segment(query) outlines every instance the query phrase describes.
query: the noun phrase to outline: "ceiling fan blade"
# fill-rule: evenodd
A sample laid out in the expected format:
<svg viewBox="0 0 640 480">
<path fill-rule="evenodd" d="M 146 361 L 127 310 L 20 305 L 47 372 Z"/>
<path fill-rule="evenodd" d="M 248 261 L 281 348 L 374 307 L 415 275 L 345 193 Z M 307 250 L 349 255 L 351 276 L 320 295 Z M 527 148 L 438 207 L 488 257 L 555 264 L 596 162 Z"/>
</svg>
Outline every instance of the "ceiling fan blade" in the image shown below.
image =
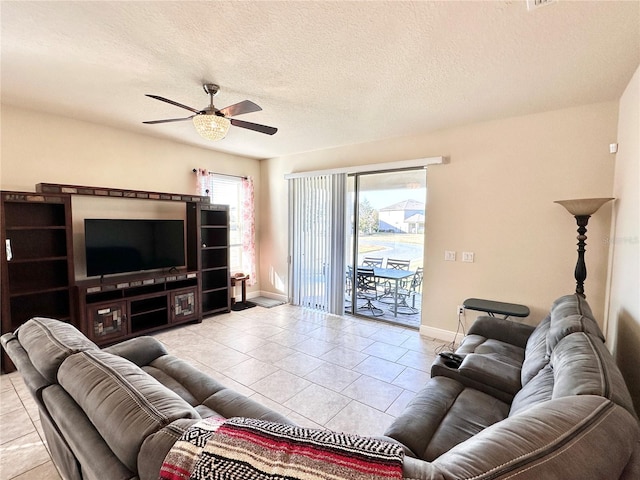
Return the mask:
<svg viewBox="0 0 640 480">
<path fill-rule="evenodd" d="M 155 124 L 173 122 L 183 121 L 192 119 L 195 115 L 192 115 L 192 116 L 181 118 L 166 119 L 160 120 L 148 121 L 144 121 L 141 123 L 148 124 Z"/>
<path fill-rule="evenodd" d="M 201 111 L 185 105 L 179 103 L 168 99 L 166 98 L 154 95 L 146 94 L 148 97 L 165 102 L 184 109 L 188 110 L 197 114 L 201 112 Z"/>
<path fill-rule="evenodd" d="M 263 125 L 244 121 L 235 119 L 230 119 L 231 124 L 235 126 L 252 130 L 270 135 L 272 135 L 276 133 L 278 129 L 277 128 Z"/>
<path fill-rule="evenodd" d="M 225 116 L 230 117 L 263 110 L 262 108 L 253 102 L 248 100 L 246 100 L 236 104 L 226 107 L 220 110 Z"/>
</svg>

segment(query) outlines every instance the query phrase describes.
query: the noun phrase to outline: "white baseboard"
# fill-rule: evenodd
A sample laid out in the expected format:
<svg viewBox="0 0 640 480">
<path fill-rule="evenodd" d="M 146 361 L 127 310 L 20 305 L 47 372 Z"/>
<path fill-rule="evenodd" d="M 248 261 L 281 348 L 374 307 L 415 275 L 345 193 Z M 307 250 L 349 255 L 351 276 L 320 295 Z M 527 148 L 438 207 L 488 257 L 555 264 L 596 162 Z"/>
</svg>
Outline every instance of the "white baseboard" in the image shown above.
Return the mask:
<svg viewBox="0 0 640 480">
<path fill-rule="evenodd" d="M 463 338 L 463 334 L 459 331 L 456 339 L 456 332 L 423 325 L 421 325 L 419 330 L 421 335 L 446 341 L 450 342 L 454 341 L 454 339 L 458 342 Z"/>
</svg>

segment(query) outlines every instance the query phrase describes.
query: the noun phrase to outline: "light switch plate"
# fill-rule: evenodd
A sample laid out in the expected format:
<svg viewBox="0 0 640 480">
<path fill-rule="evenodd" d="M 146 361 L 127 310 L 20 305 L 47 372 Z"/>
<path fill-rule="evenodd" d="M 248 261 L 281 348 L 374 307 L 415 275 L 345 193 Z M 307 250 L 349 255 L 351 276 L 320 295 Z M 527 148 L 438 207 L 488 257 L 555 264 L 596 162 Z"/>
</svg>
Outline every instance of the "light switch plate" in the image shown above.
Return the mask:
<svg viewBox="0 0 640 480">
<path fill-rule="evenodd" d="M 474 252 L 462 252 L 462 262 L 473 263 L 474 261 Z"/>
</svg>

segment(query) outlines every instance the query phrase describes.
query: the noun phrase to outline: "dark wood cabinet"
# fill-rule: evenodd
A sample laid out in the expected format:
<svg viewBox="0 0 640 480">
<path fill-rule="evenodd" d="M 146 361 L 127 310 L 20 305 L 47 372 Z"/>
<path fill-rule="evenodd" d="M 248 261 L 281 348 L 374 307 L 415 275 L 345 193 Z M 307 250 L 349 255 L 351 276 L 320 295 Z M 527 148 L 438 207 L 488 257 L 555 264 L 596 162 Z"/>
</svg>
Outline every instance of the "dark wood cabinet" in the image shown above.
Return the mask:
<svg viewBox="0 0 640 480">
<path fill-rule="evenodd" d="M 74 268 L 71 223 L 71 206 L 69 196 L 3 191 L 1 195 L 2 290 L 1 327 L 2 333 L 13 331 L 33 316 L 51 317 L 76 324 L 72 302 L 72 288 L 74 281 Z M 3 351 L 1 368 L 6 372 L 13 371 L 14 367 Z"/>
<path fill-rule="evenodd" d="M 187 221 L 189 225 L 188 230 L 195 239 L 193 251 L 188 252 L 188 261 L 199 270 L 201 275 L 200 298 L 203 316 L 230 311 L 230 268 L 229 245 L 229 209 L 228 205 L 202 204 L 192 204 L 188 210 Z"/>
<path fill-rule="evenodd" d="M 128 338 L 148 333 L 182 323 L 201 319 L 200 309 L 197 300 L 199 277 L 197 271 L 180 273 L 119 276 L 108 280 L 87 280 L 79 282 L 76 287 L 79 310 L 84 312 L 81 330 L 93 341 L 101 346 Z"/>
</svg>

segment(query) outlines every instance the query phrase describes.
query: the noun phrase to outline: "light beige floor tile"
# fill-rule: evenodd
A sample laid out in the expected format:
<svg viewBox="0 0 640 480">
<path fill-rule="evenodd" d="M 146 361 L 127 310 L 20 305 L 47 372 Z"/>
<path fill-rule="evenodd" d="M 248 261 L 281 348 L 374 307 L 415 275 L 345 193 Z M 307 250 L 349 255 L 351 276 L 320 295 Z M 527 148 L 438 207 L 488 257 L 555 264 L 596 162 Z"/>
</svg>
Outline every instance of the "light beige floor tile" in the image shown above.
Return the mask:
<svg viewBox="0 0 640 480">
<path fill-rule="evenodd" d="M 5 389 L 0 392 L 0 414 L 6 414 L 14 411 L 23 409 L 23 404 L 18 394 L 14 388 L 9 389 Z"/>
<path fill-rule="evenodd" d="M 406 341 L 412 336 L 401 329 L 383 328 L 368 337 L 372 339 L 387 344 L 398 346 L 402 345 Z"/>
<path fill-rule="evenodd" d="M 254 383 L 273 373 L 279 369 L 275 366 L 250 357 L 249 359 L 225 370 L 222 373 L 231 378 L 245 385 L 250 386 Z"/>
<path fill-rule="evenodd" d="M 404 390 L 385 412 L 386 413 L 394 417 L 398 417 L 405 409 L 408 404 L 415 396 L 415 392 Z"/>
<path fill-rule="evenodd" d="M 280 403 L 273 400 L 259 393 L 255 392 L 249 396 L 251 399 L 281 414 L 293 421 L 291 417 L 292 412 L 289 408 L 285 407 Z"/>
<path fill-rule="evenodd" d="M 378 379 L 390 383 L 403 371 L 406 367 L 387 360 L 371 356 L 353 368 L 356 371 Z"/>
<path fill-rule="evenodd" d="M 272 342 L 266 342 L 258 347 L 247 352 L 252 357 L 266 362 L 273 363 L 286 357 L 296 352 L 294 349 Z"/>
<path fill-rule="evenodd" d="M 373 344 L 375 340 L 365 337 L 357 335 L 351 334 L 344 334 L 334 342 L 338 345 L 346 347 L 355 350 L 361 351 Z"/>
<path fill-rule="evenodd" d="M 393 421 L 393 417 L 376 409 L 360 403 L 356 401 L 352 401 L 329 421 L 325 426 L 330 429 L 335 431 L 356 434 L 365 436 L 374 435 L 382 435 L 383 433 Z"/>
<path fill-rule="evenodd" d="M 314 370 L 324 363 L 324 361 L 301 352 L 297 352 L 274 363 L 274 365 L 298 376 L 303 376 Z"/>
<path fill-rule="evenodd" d="M 321 340 L 311 338 L 292 347 L 296 350 L 306 353 L 306 354 L 318 357 L 335 348 L 335 344 Z"/>
<path fill-rule="evenodd" d="M 342 346 L 339 346 L 322 355 L 320 358 L 328 362 L 339 365 L 347 369 L 350 369 L 361 363 L 369 357 L 368 355 L 356 350 Z"/>
<path fill-rule="evenodd" d="M 23 473 L 13 478 L 12 480 L 60 480 L 61 478 L 55 466 L 51 460 L 45 463 Z"/>
<path fill-rule="evenodd" d="M 435 353 L 429 352 L 420 352 L 412 350 L 409 350 L 396 361 L 398 363 L 409 367 L 427 372 L 430 372 L 432 364 L 436 357 Z"/>
<path fill-rule="evenodd" d="M 363 375 L 344 389 L 341 393 L 364 404 L 384 412 L 399 396 L 403 392 L 402 388 L 365 375 Z"/>
<path fill-rule="evenodd" d="M 423 388 L 430 378 L 430 374 L 421 370 L 419 370 L 408 367 L 394 379 L 392 383 L 410 391 L 417 392 Z"/>
<path fill-rule="evenodd" d="M 363 352 L 364 353 L 388 360 L 392 362 L 396 361 L 405 354 L 409 351 L 405 348 L 391 345 L 381 342 L 375 342 L 375 343 L 364 349 Z"/>
<path fill-rule="evenodd" d="M 306 375 L 305 378 L 318 385 L 328 388 L 337 392 L 340 392 L 356 380 L 361 377 L 361 374 L 331 363 L 325 363 Z"/>
<path fill-rule="evenodd" d="M 7 443 L 27 434 L 32 433 L 36 431 L 35 427 L 30 418 L 27 412 L 24 408 L 20 408 L 4 413 L 0 414 L 0 425 L 2 425 L 0 432 L 0 445 Z"/>
<path fill-rule="evenodd" d="M 10 479 L 18 475 L 26 472 L 51 460 L 37 432 L 32 432 L 0 446 L 0 471 L 2 471 L 3 478 Z"/>
<path fill-rule="evenodd" d="M 291 347 L 304 341 L 310 338 L 308 335 L 300 333 L 289 331 L 285 331 L 285 332 L 269 337 L 269 341 L 280 344 L 284 346 Z"/>
<path fill-rule="evenodd" d="M 310 381 L 283 370 L 279 370 L 271 374 L 252 384 L 251 388 L 257 392 L 281 404 L 285 402 L 311 385 Z"/>
<path fill-rule="evenodd" d="M 336 415 L 336 414 L 350 402 L 349 398 L 326 388 L 313 384 L 284 403 L 284 406 L 312 420 L 321 425 L 323 425 Z"/>
</svg>

